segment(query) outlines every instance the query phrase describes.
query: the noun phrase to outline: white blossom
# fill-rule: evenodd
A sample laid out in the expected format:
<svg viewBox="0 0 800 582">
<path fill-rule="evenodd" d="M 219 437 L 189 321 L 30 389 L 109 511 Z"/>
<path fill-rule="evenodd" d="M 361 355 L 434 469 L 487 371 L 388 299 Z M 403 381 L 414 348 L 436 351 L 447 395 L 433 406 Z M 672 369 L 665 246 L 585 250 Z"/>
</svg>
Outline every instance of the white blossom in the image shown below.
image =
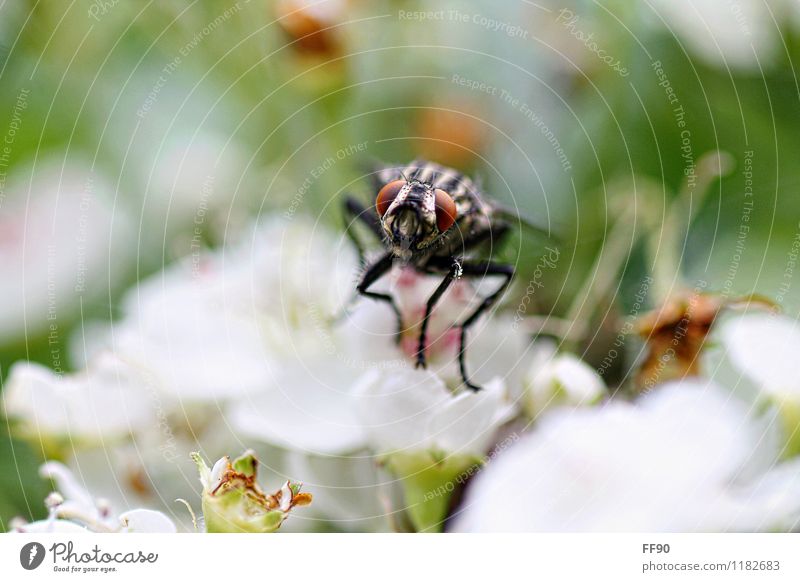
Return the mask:
<svg viewBox="0 0 800 582">
<path fill-rule="evenodd" d="M 651 19 L 673 35 L 695 55 L 715 66 L 758 71 L 760 67 L 768 66 L 774 62 L 780 48 L 780 32 L 778 25 L 783 6 L 789 5 L 781 0 L 771 7 L 763 0 L 742 0 L 720 2 L 716 0 L 656 0 L 653 4 L 654 13 Z M 776 16 L 775 7 L 779 8 Z"/>
<path fill-rule="evenodd" d="M 93 349 L 106 348 L 152 373 L 155 386 L 175 402 L 216 402 L 268 390 L 280 385 L 287 363 L 307 355 L 306 345 L 309 341 L 319 347 L 322 340 L 318 331 L 344 302 L 355 265 L 353 253 L 337 250 L 336 239 L 326 230 L 317 230 L 301 219 L 292 222 L 272 217 L 252 230 L 252 234 L 237 244 L 216 252 L 204 252 L 177 263 L 141 283 L 124 297 L 124 318 L 108 330 Z"/>
<path fill-rule="evenodd" d="M 50 504 L 49 509 L 50 513 L 47 519 L 16 526 L 13 531 L 25 533 L 83 533 L 87 532 L 108 533 L 175 533 L 176 528 L 173 522 L 163 513 L 147 509 L 135 509 L 116 515 L 104 499 L 95 499 L 68 468 L 57 462 L 48 462 L 42 466 L 40 472 L 43 478 L 54 479 L 59 490 L 58 496 L 59 500 Z"/>
<path fill-rule="evenodd" d="M 121 213 L 115 213 L 112 206 L 114 190 L 105 177 L 79 165 L 51 159 L 42 161 L 28 177 L 23 169 L 16 169 L 9 177 L 0 208 L 0 272 L 7 274 L 0 279 L 0 344 L 47 332 L 50 341 L 52 365 L 57 368 L 66 366 L 66 353 L 60 333 L 67 321 L 79 313 L 80 300 L 109 294 L 109 283 L 114 284 L 124 274 L 129 254 L 131 231 L 129 220 Z"/>
<path fill-rule="evenodd" d="M 746 531 L 794 528 L 800 507 L 800 463 L 777 464 L 777 452 L 766 432 L 767 423 L 753 416 L 753 411 L 715 384 L 688 380 L 681 383 L 668 383 L 635 403 L 612 402 L 600 408 L 561 409 L 545 414 L 534 432 L 490 462 L 471 485 L 454 529 L 461 531 Z"/>
<path fill-rule="evenodd" d="M 20 432 L 32 437 L 47 439 L 70 439 L 76 443 L 94 443 L 123 438 L 134 431 L 150 428 L 155 424 L 155 414 L 140 370 L 110 354 L 101 354 L 84 372 L 60 376 L 42 365 L 26 362 L 19 362 L 12 366 L 3 395 L 5 414 L 18 424 Z"/>
</svg>

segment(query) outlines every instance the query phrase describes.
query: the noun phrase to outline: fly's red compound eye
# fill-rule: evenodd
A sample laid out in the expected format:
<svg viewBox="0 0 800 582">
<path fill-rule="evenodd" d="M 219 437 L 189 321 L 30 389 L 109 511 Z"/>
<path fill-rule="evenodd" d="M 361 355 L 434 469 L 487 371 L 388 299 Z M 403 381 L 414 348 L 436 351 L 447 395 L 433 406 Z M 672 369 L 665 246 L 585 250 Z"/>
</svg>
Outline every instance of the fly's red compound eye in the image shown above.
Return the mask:
<svg viewBox="0 0 800 582">
<path fill-rule="evenodd" d="M 448 193 L 440 189 L 434 189 L 437 226 L 440 232 L 444 232 L 452 226 L 456 220 L 457 216 L 457 210 L 455 202 Z"/>
<path fill-rule="evenodd" d="M 401 190 L 406 184 L 406 180 L 395 180 L 385 185 L 379 192 L 376 201 L 377 212 L 380 216 L 384 215 Z"/>
</svg>

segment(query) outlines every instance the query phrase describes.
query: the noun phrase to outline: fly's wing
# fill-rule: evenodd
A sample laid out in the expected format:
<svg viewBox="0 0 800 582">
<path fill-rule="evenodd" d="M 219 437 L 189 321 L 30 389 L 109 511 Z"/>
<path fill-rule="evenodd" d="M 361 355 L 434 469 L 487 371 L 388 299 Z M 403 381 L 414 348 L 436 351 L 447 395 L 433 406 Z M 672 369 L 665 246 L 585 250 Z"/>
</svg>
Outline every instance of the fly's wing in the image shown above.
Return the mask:
<svg viewBox="0 0 800 582">
<path fill-rule="evenodd" d="M 545 226 L 537 223 L 521 215 L 515 211 L 496 204 L 492 204 L 492 214 L 495 219 L 503 221 L 512 226 L 519 225 L 530 234 L 542 239 L 550 241 L 559 242 L 559 237 L 554 231 L 549 223 Z"/>
</svg>

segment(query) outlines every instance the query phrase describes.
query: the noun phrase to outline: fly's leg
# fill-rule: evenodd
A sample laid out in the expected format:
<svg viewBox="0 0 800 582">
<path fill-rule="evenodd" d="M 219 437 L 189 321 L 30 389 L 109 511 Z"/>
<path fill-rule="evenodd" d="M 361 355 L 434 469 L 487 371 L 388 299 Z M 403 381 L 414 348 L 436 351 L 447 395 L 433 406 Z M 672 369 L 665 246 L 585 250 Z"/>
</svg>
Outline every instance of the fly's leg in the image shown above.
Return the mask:
<svg viewBox="0 0 800 582">
<path fill-rule="evenodd" d="M 363 274 L 360 282 L 357 287 L 357 292 L 361 295 L 386 303 L 391 307 L 395 314 L 397 323 L 397 329 L 395 342 L 399 344 L 403 327 L 402 315 L 392 295 L 384 293 L 369 291 L 369 287 L 384 275 L 391 269 L 394 259 L 392 253 L 386 253 L 383 257 L 366 269 Z"/>
<path fill-rule="evenodd" d="M 416 367 L 426 368 L 426 363 L 425 351 L 427 340 L 427 331 L 429 319 L 434 308 L 443 294 L 452 283 L 454 281 L 460 278 L 462 270 L 459 260 L 453 260 L 452 265 L 442 281 L 428 300 L 426 306 L 424 317 L 421 323 L 418 348 L 416 359 Z"/>
<path fill-rule="evenodd" d="M 346 196 L 344 202 L 344 225 L 346 234 L 350 238 L 357 250 L 360 259 L 363 265 L 365 252 L 362 244 L 351 227 L 354 221 L 359 221 L 366 225 L 379 239 L 382 239 L 383 233 L 379 217 L 373 209 L 369 209 L 358 200 L 351 196 Z"/>
<path fill-rule="evenodd" d="M 365 250 L 351 225 L 357 221 L 363 223 L 379 240 L 384 235 L 378 215 L 374 210 L 367 207 L 354 197 L 346 196 L 344 200 L 343 210 L 344 226 L 346 234 L 356 248 L 360 263 L 364 268 L 362 280 L 353 296 L 349 300 L 333 318 L 333 323 L 337 324 L 342 321 L 360 294 L 389 303 L 398 318 L 398 330 L 402 330 L 402 323 L 399 311 L 391 296 L 365 291 L 368 287 L 389 270 L 392 261 L 388 260 L 388 266 L 383 262 L 387 260 L 386 255 L 371 266 L 366 265 Z M 380 272 L 371 273 L 377 268 Z M 399 331 L 396 341 L 399 342 Z"/>
<path fill-rule="evenodd" d="M 491 295 L 487 296 L 475 310 L 461 325 L 459 360 L 459 366 L 462 380 L 467 387 L 474 391 L 479 391 L 480 387 L 470 382 L 467 375 L 465 362 L 466 336 L 468 330 L 486 310 L 490 309 L 510 285 L 515 271 L 513 265 L 502 264 L 488 261 L 470 263 L 466 262 L 462 264 L 463 276 L 474 278 L 488 276 L 499 276 L 504 277 L 504 281 Z"/>
</svg>

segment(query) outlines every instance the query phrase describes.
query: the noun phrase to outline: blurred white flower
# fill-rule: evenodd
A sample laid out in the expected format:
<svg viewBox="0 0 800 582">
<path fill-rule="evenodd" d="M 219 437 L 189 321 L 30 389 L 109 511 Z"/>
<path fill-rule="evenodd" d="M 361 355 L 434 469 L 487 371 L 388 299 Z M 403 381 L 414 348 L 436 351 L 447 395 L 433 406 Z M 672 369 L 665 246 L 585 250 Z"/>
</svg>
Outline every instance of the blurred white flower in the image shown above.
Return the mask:
<svg viewBox="0 0 800 582">
<path fill-rule="evenodd" d="M 522 402 L 524 408 L 529 417 L 536 418 L 547 409 L 556 406 L 584 406 L 598 403 L 606 393 L 606 388 L 601 378 L 593 368 L 575 356 L 569 353 L 557 354 L 554 346 L 549 343 L 539 342 L 536 347 L 536 353 L 525 379 L 525 390 Z"/>
<path fill-rule="evenodd" d="M 181 402 L 206 401 L 236 397 L 262 388 L 269 382 L 271 361 L 270 354 L 265 349 L 258 323 L 244 297 L 228 289 L 227 272 L 220 256 L 202 260 L 197 271 L 193 271 L 191 262 L 182 262 L 145 281 L 127 295 L 124 304 L 124 318 L 110 330 L 109 347 L 120 356 L 150 371 L 155 377 L 157 386 L 176 406 Z"/>
<path fill-rule="evenodd" d="M 145 163 L 147 172 L 143 174 L 151 177 L 147 187 L 148 196 L 144 202 L 147 214 L 156 217 L 169 216 L 175 226 L 181 226 L 187 222 L 199 225 L 210 219 L 215 213 L 229 211 L 228 207 L 237 196 L 244 195 L 239 191 L 240 181 L 246 170 L 247 158 L 237 141 L 204 128 L 174 126 L 171 133 L 160 136 L 163 140 L 156 149 L 152 147 L 152 142 L 147 144 Z"/>
<path fill-rule="evenodd" d="M 188 455 L 197 448 L 197 440 L 205 441 L 207 450 L 218 451 L 229 446 L 233 437 L 217 415 L 209 415 L 188 405 L 179 411 L 179 403 L 169 401 L 155 384 L 152 373 L 126 362 L 107 352 L 99 352 L 85 370 L 77 373 L 61 376 L 38 364 L 22 362 L 13 365 L 3 396 L 5 413 L 15 434 L 31 441 L 48 456 L 62 459 L 94 490 L 102 491 L 119 510 L 133 509 L 143 504 L 169 511 L 177 521 L 184 521 L 187 516 L 176 510 L 173 501 L 195 488 L 194 467 Z"/>
<path fill-rule="evenodd" d="M 115 448 L 107 456 L 91 450 L 78 450 L 72 463 L 83 472 L 98 464 L 106 470 L 92 472 L 92 483 L 116 488 L 122 500 L 158 501 L 159 496 L 176 497 L 176 484 L 186 488 L 186 469 L 180 462 L 187 448 L 195 451 L 199 444 L 212 455 L 243 436 L 287 449 L 322 454 L 363 448 L 365 440 L 348 396 L 364 368 L 333 349 L 331 318 L 352 293 L 356 259 L 347 242 L 301 218 L 268 217 L 242 240 L 219 251 L 197 253 L 145 281 L 127 294 L 123 303 L 123 317 L 100 333 L 96 327 L 75 342 L 86 347 L 78 359 L 91 360 L 106 349 L 145 372 L 147 388 L 160 416 L 157 430 L 132 435 L 132 444 Z M 110 474 L 120 475 L 119 483 L 107 483 Z"/>
<path fill-rule="evenodd" d="M 767 424 L 754 418 L 745 405 L 714 385 L 688 380 L 681 383 L 668 383 L 633 404 L 613 402 L 603 407 L 552 411 L 544 416 L 535 432 L 488 464 L 469 489 L 455 527 L 457 531 L 503 532 L 510 531 L 705 531 L 790 529 L 796 527 L 800 509 L 800 463 L 775 465 L 778 453 L 765 433 Z"/>
<path fill-rule="evenodd" d="M 20 433 L 47 442 L 61 439 L 75 444 L 104 443 L 125 437 L 132 432 L 151 428 L 156 423 L 152 402 L 146 390 L 144 378 L 139 370 L 109 354 L 101 354 L 84 372 L 61 376 L 38 364 L 21 361 L 12 366 L 3 395 L 5 415 L 14 421 Z"/>
<path fill-rule="evenodd" d="M 102 499 L 94 499 L 67 467 L 57 462 L 48 462 L 42 466 L 40 472 L 43 478 L 55 480 L 59 493 L 52 493 L 46 501 L 49 511 L 49 517 L 45 520 L 15 526 L 14 531 L 24 533 L 71 533 L 86 532 L 109 533 L 176 533 L 176 528 L 173 522 L 161 512 L 145 509 L 135 509 L 118 515 L 114 513 L 108 502 Z"/>
<path fill-rule="evenodd" d="M 29 9 L 22 0 L 8 0 L 0 4 L 0 46 L 8 47 L 13 45 L 15 39 L 19 33 L 21 23 L 28 14 Z"/>
<path fill-rule="evenodd" d="M 298 218 L 293 222 L 273 217 L 253 229 L 251 234 L 238 244 L 216 252 L 199 252 L 153 276 L 128 293 L 124 301 L 124 317 L 98 341 L 96 332 L 92 332 L 96 346 L 89 346 L 87 357 L 94 351 L 105 348 L 153 373 L 160 389 L 176 402 L 210 402 L 236 398 L 278 386 L 292 360 L 306 355 L 309 340 L 318 349 L 324 338 L 319 331 L 346 297 L 355 264 L 353 253 L 338 248 L 333 235 Z"/>
<path fill-rule="evenodd" d="M 81 299 L 108 295 L 109 289 L 124 274 L 129 256 L 131 230 L 129 221 L 123 213 L 115 212 L 113 207 L 114 189 L 102 175 L 81 166 L 60 160 L 47 160 L 38 164 L 33 174 L 26 176 L 24 170 L 17 170 L 10 176 L 0 209 L 0 271 L 10 275 L 0 278 L 0 344 L 47 332 L 53 368 L 60 368 L 65 365 L 60 327 L 64 320 L 77 316 Z"/>
<path fill-rule="evenodd" d="M 760 67 L 768 66 L 776 59 L 780 46 L 780 32 L 778 25 L 783 6 L 789 6 L 782 0 L 771 6 L 763 0 L 730 0 L 721 2 L 717 0 L 655 0 L 653 7 L 657 15 L 650 15 L 655 23 L 666 28 L 695 54 L 711 65 L 759 71 Z M 773 17 L 776 6 L 778 15 Z"/>
</svg>

